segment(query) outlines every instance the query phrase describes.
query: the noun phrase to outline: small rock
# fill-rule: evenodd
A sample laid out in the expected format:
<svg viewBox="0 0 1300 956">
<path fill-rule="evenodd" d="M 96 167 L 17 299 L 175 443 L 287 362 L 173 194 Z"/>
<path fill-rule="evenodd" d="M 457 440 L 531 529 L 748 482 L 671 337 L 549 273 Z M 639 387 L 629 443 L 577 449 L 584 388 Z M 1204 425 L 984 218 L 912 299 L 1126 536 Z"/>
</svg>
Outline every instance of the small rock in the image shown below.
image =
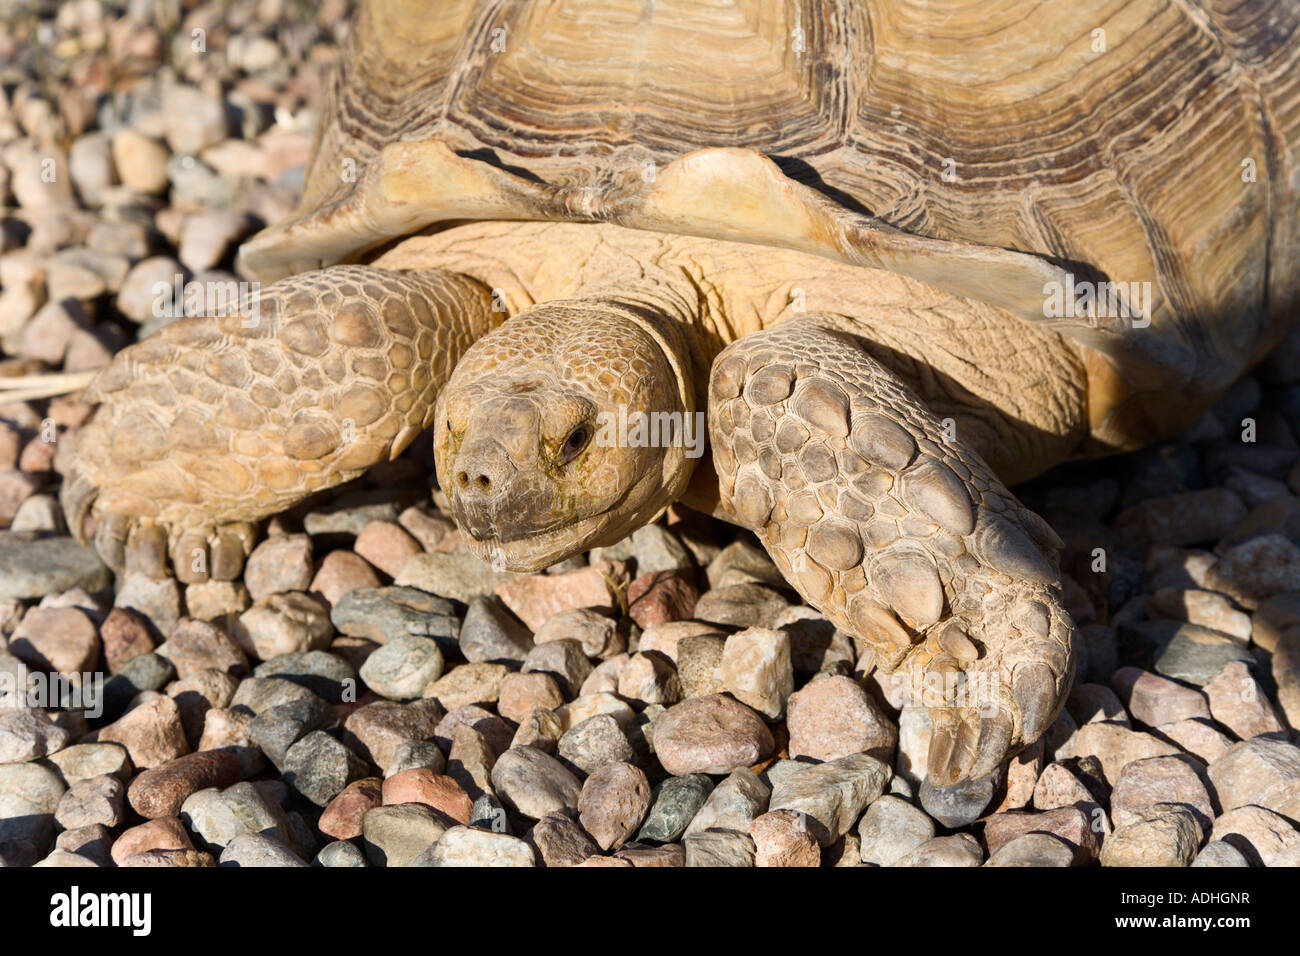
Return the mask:
<svg viewBox="0 0 1300 956">
<path fill-rule="evenodd" d="M 754 712 L 741 703 L 719 694 L 685 700 L 669 709 L 654 723 L 654 747 L 661 764 L 671 774 L 703 773 L 724 773 L 760 762 L 771 754 L 774 744 L 771 733 Z"/>
<path fill-rule="evenodd" d="M 1300 832 L 1283 816 L 1261 807 L 1243 806 L 1228 811 L 1214 821 L 1210 840 L 1227 842 L 1237 849 L 1251 866 L 1277 866 L 1278 858 L 1300 846 Z"/>
<path fill-rule="evenodd" d="M 290 681 L 280 678 L 249 677 L 242 680 L 231 703 L 231 709 L 237 710 L 256 715 L 272 707 L 291 702 L 305 700 L 318 700 L 317 696 L 309 690 Z"/>
<path fill-rule="evenodd" d="M 134 766 L 140 769 L 159 767 L 187 753 L 188 749 L 178 707 L 170 697 L 159 696 L 142 703 L 111 724 L 97 731 L 97 742 L 117 742 L 126 748 Z"/>
<path fill-rule="evenodd" d="M 350 783 L 367 775 L 366 763 L 340 742 L 320 729 L 308 734 L 289 748 L 285 761 L 284 781 L 318 806 L 324 807 Z"/>
<path fill-rule="evenodd" d="M 234 639 L 221 628 L 211 623 L 183 617 L 171 631 L 166 642 L 158 648 L 157 653 L 171 660 L 181 679 L 203 670 L 212 669 L 233 674 L 247 673 L 249 667 L 247 658 Z"/>
<path fill-rule="evenodd" d="M 99 824 L 112 829 L 123 821 L 125 814 L 125 787 L 121 780 L 111 775 L 102 775 L 81 780 L 71 786 L 62 796 L 55 812 L 55 821 L 65 829 L 75 829 Z"/>
<path fill-rule="evenodd" d="M 1121 512 L 1115 522 L 1117 533 L 1124 539 L 1138 545 L 1153 543 L 1182 546 L 1217 540 L 1227 534 L 1237 522 L 1246 516 L 1246 507 L 1236 495 L 1226 489 L 1210 488 L 1148 499 Z"/>
<path fill-rule="evenodd" d="M 326 702 L 314 695 L 266 708 L 256 715 L 250 726 L 250 733 L 253 740 L 279 771 L 284 772 L 290 747 L 313 731 L 333 729 L 339 724 L 337 715 Z"/>
<path fill-rule="evenodd" d="M 401 572 L 395 579 L 395 585 L 408 587 L 469 604 L 477 597 L 491 596 L 498 585 L 513 579 L 515 575 L 495 572 L 467 549 L 463 548 L 447 553 L 427 553 L 416 556 L 406 563 Z"/>
<path fill-rule="evenodd" d="M 288 591 L 306 591 L 313 577 L 312 545 L 310 537 L 305 534 L 271 536 L 253 549 L 245 565 L 244 582 L 255 603 L 274 593 Z"/>
<path fill-rule="evenodd" d="M 113 862 L 121 866 L 126 859 L 137 854 L 151 851 L 180 850 L 194 850 L 194 845 L 183 822 L 176 815 L 151 820 L 126 830 L 112 843 L 111 855 Z"/>
<path fill-rule="evenodd" d="M 645 820 L 637 836 L 638 841 L 657 843 L 673 843 L 679 839 L 707 801 L 713 789 L 713 781 L 705 774 L 689 774 L 683 776 L 669 777 L 655 787 L 652 794 L 652 803 Z M 759 802 L 765 803 L 768 795 L 764 793 L 761 801 L 749 801 L 751 806 Z M 736 789 L 741 792 L 743 781 L 737 780 Z M 751 792 L 758 794 L 760 789 L 751 785 Z M 738 794 L 743 800 L 743 791 Z M 717 814 L 710 814 L 716 820 Z"/>
<path fill-rule="evenodd" d="M 251 598 L 242 582 L 220 581 L 209 581 L 187 585 L 185 592 L 185 604 L 190 616 L 198 620 L 217 621 L 230 630 L 239 641 L 237 617 L 251 606 Z"/>
<path fill-rule="evenodd" d="M 453 777 L 470 796 L 475 799 L 477 808 L 480 800 L 494 799 L 493 784 L 490 776 L 496 760 L 496 754 L 482 733 L 466 723 L 456 726 L 447 762 L 447 774 Z"/>
<path fill-rule="evenodd" d="M 411 558 L 425 552 L 419 542 L 400 525 L 394 522 L 382 521 L 372 521 L 365 526 L 357 537 L 354 546 L 356 554 L 391 577 L 396 577 Z"/>
<path fill-rule="evenodd" d="M 503 867 L 531 867 L 535 865 L 532 848 L 524 841 L 508 834 L 491 832 L 466 826 L 456 826 L 446 831 L 437 843 L 423 851 L 411 865 L 418 866 Z"/>
<path fill-rule="evenodd" d="M 1193 589 L 1162 588 L 1153 594 L 1148 604 L 1148 613 L 1198 625 L 1230 635 L 1244 642 L 1250 640 L 1252 627 L 1250 616 L 1234 607 L 1227 597 L 1213 591 Z"/>
<path fill-rule="evenodd" d="M 402 771 L 389 776 L 383 781 L 382 792 L 384 806 L 405 803 L 421 803 L 438 811 L 451 820 L 466 825 L 470 823 L 473 801 L 453 778 L 422 768 Z"/>
<path fill-rule="evenodd" d="M 453 668 L 424 690 L 424 694 L 437 700 L 448 710 L 471 704 L 485 706 L 493 705 L 499 699 L 502 682 L 510 671 L 504 664 L 481 662 L 464 664 Z"/>
<path fill-rule="evenodd" d="M 590 608 L 612 610 L 619 605 L 611 583 L 626 573 L 618 562 L 608 562 L 556 575 L 541 574 L 517 576 L 497 585 L 493 591 L 501 600 L 531 631 L 535 631 L 550 617 L 560 611 L 572 608 Z"/>
<path fill-rule="evenodd" d="M 898 735 L 896 726 L 857 681 L 845 676 L 819 675 L 790 697 L 788 703 L 789 752 L 792 757 L 807 757 L 817 761 L 831 760 L 859 752 L 867 752 L 890 764 Z"/>
<path fill-rule="evenodd" d="M 1186 719 L 1159 726 L 1153 731 L 1161 739 L 1168 740 L 1206 764 L 1212 763 L 1225 753 L 1232 746 L 1233 741 L 1221 732 L 1207 719 Z"/>
<path fill-rule="evenodd" d="M 1011 811 L 992 815 L 985 822 L 984 839 L 990 853 L 996 853 L 1001 847 L 1017 838 L 1030 833 L 1048 833 L 1068 844 L 1074 852 L 1076 862 L 1083 864 L 1095 861 L 1098 853 L 1098 838 L 1092 828 L 1089 816 L 1079 808 L 1071 806 L 1042 812 Z"/>
<path fill-rule="evenodd" d="M 480 597 L 471 600 L 460 629 L 459 644 L 461 652 L 469 662 L 523 662 L 532 648 L 532 637 L 527 627 L 520 622 L 495 598 Z"/>
<path fill-rule="evenodd" d="M 637 653 L 631 656 L 619 674 L 618 689 L 619 695 L 641 706 L 653 704 L 669 706 L 680 701 L 682 696 L 681 687 L 674 667 L 657 655 Z"/>
<path fill-rule="evenodd" d="M 1215 789 L 1220 804 L 1225 812 L 1247 805 L 1254 805 L 1265 808 L 1292 819 L 1300 819 L 1300 748 L 1278 740 L 1257 737 L 1234 745 L 1209 767 L 1209 778 Z"/>
<path fill-rule="evenodd" d="M 1226 594 L 1248 609 L 1255 609 L 1265 600 L 1279 593 L 1300 591 L 1300 550 L 1291 540 L 1280 534 L 1272 533 L 1253 538 L 1228 550 L 1208 573 L 1207 584 L 1212 589 Z"/>
<path fill-rule="evenodd" d="M 133 772 L 126 749 L 116 743 L 84 743 L 71 746 L 49 755 L 49 763 L 56 768 L 66 784 L 70 786 L 81 780 L 105 774 L 112 774 L 127 783 Z"/>
<path fill-rule="evenodd" d="M 321 832 L 338 840 L 352 840 L 362 835 L 363 829 L 362 824 L 363 818 L 368 811 L 383 804 L 380 778 L 368 777 L 350 783 L 331 800 L 322 813 L 318 822 L 318 828 Z"/>
<path fill-rule="evenodd" d="M 222 788 L 231 786 L 239 780 L 241 773 L 238 757 L 229 750 L 210 750 L 183 756 L 142 773 L 133 780 L 127 792 L 127 798 L 132 808 L 143 817 L 150 819 L 176 816 L 187 798 L 197 791 L 211 787 Z"/>
<path fill-rule="evenodd" d="M 756 848 L 752 839 L 747 833 L 730 830 L 709 830 L 687 835 L 682 842 L 685 854 L 685 867 L 751 867 L 755 865 Z"/>
<path fill-rule="evenodd" d="M 128 573 L 124 584 L 119 585 L 115 599 L 115 606 L 128 608 L 136 611 L 145 618 L 165 637 L 170 633 L 180 619 L 180 589 L 175 579 L 154 580 L 141 573 Z"/>
<path fill-rule="evenodd" d="M 636 715 L 629 705 L 611 693 L 595 693 L 581 696 L 556 710 L 562 726 L 566 731 L 580 722 L 598 714 L 608 713 L 626 729 Z"/>
<path fill-rule="evenodd" d="M 163 115 L 167 142 L 173 153 L 195 155 L 225 139 L 227 135 L 225 108 L 219 97 L 206 94 L 193 87 L 174 84 L 163 92 Z"/>
<path fill-rule="evenodd" d="M 739 768 L 717 785 L 686 828 L 687 835 L 713 830 L 731 830 L 746 833 L 752 821 L 768 809 L 771 789 L 748 768 Z"/>
<path fill-rule="evenodd" d="M 1213 840 L 1205 845 L 1190 865 L 1194 867 L 1247 867 L 1251 865 L 1244 855 L 1230 843 L 1223 840 Z"/>
<path fill-rule="evenodd" d="M 856 754 L 812 766 L 790 775 L 773 789 L 770 810 L 788 809 L 797 810 L 813 818 L 819 824 L 815 828 L 821 846 L 827 846 L 848 831 L 857 820 L 864 808 L 882 794 L 891 774 L 888 765 L 867 754 Z"/>
<path fill-rule="evenodd" d="M 508 749 L 513 736 L 512 726 L 498 716 L 478 707 L 471 705 L 458 708 L 447 713 L 437 726 L 434 738 L 445 750 L 451 743 L 455 728 L 463 724 L 471 726 L 482 735 L 497 755 Z"/>
<path fill-rule="evenodd" d="M 442 675 L 444 664 L 443 657 L 437 643 L 431 638 L 408 635 L 395 638 L 369 656 L 360 671 L 360 678 L 375 692 L 390 699 L 407 700 L 419 698 L 426 687 Z"/>
<path fill-rule="evenodd" d="M 102 563 L 93 549 L 80 545 L 70 537 L 56 537 L 33 540 L 23 540 L 0 533 L 0 599 L 31 599 L 80 587 L 93 594 L 112 586 L 112 572 Z"/>
<path fill-rule="evenodd" d="M 1108 688 L 1100 685 L 1083 683 L 1073 686 L 1066 707 L 1080 726 L 1093 721 L 1107 721 L 1120 724 L 1126 727 L 1130 726 L 1128 715 L 1114 692 Z"/>
<path fill-rule="evenodd" d="M 56 839 L 55 849 L 84 856 L 100 866 L 107 867 L 112 865 L 111 851 L 113 836 L 109 829 L 101 824 L 95 824 L 90 826 L 64 831 Z"/>
<path fill-rule="evenodd" d="M 1177 748 L 1148 734 L 1132 730 L 1117 724 L 1105 722 L 1092 722 L 1081 727 L 1066 745 L 1056 749 L 1056 758 L 1060 760 L 1083 755 L 1095 755 L 1100 761 L 1107 780 L 1113 785 L 1126 764 L 1147 757 L 1164 756 L 1178 753 Z"/>
<path fill-rule="evenodd" d="M 220 866 L 243 867 L 307 867 L 306 863 L 282 843 L 261 834 L 244 834 L 235 838 L 220 855 L 217 862 Z"/>
<path fill-rule="evenodd" d="M 749 833 L 755 844 L 755 867 L 817 867 L 821 865 L 821 850 L 806 816 L 789 810 L 779 810 L 760 815 L 750 824 Z"/>
<path fill-rule="evenodd" d="M 585 775 L 594 773 L 606 765 L 619 762 L 635 762 L 635 752 L 618 722 L 609 714 L 599 714 L 572 727 L 559 738 L 557 749 L 558 756 L 565 762 Z"/>
<path fill-rule="evenodd" d="M 110 673 L 115 674 L 132 658 L 152 652 L 155 646 L 147 624 L 141 616 L 126 608 L 115 607 L 109 613 L 100 627 L 100 632 L 105 660 Z"/>
<path fill-rule="evenodd" d="M 581 644 L 577 640 L 558 639 L 533 647 L 526 656 L 521 669 L 522 673 L 540 672 L 551 675 L 556 681 L 561 692 L 567 697 L 574 697 L 592 671 L 591 665 L 583 651 Z"/>
<path fill-rule="evenodd" d="M 1202 838 L 1202 830 L 1193 811 L 1179 804 L 1156 804 L 1137 811 L 1136 819 L 1124 826 L 1118 827 L 1106 840 L 1102 847 L 1100 858 L 1103 867 L 1128 866 L 1187 866 L 1193 861 Z"/>
<path fill-rule="evenodd" d="M 1133 667 L 1124 667 L 1111 676 L 1111 686 L 1135 719 L 1149 726 L 1158 726 L 1185 719 L 1209 718 L 1210 713 L 1204 696 L 1197 691 L 1155 674 Z"/>
<path fill-rule="evenodd" d="M 346 697 L 355 696 L 357 674 L 348 662 L 335 654 L 317 650 L 287 653 L 270 658 L 255 668 L 254 676 L 264 678 L 282 678 L 306 688 L 323 699 L 333 704 L 343 703 Z"/>
<path fill-rule="evenodd" d="M 68 730 L 54 723 L 43 710 L 0 710 L 0 763 L 23 762 L 42 758 L 66 748 L 72 736 Z"/>
<path fill-rule="evenodd" d="M 234 754 L 239 762 L 241 775 L 246 778 L 256 775 L 264 769 L 266 762 L 264 755 L 252 740 L 251 727 L 254 716 L 250 713 L 222 708 L 213 708 L 206 713 L 202 735 L 195 749 L 199 752 L 222 749 L 227 749 Z"/>
<path fill-rule="evenodd" d="M 721 665 L 726 643 L 724 637 L 711 634 L 685 636 L 677 642 L 677 673 L 684 698 L 698 698 L 720 693 L 723 688 Z"/>
<path fill-rule="evenodd" d="M 745 583 L 715 588 L 700 597 L 692 613 L 693 618 L 704 622 L 741 628 L 760 626 L 763 621 L 787 607 L 789 603 L 781 594 L 771 588 L 756 583 Z"/>
<path fill-rule="evenodd" d="M 751 627 L 728 636 L 725 642 L 720 671 L 724 691 L 771 719 L 777 719 L 784 715 L 787 700 L 793 690 L 793 671 L 790 655 L 789 635 L 782 631 L 759 627 Z"/>
<path fill-rule="evenodd" d="M 934 837 L 893 863 L 893 867 L 979 867 L 983 861 L 983 853 L 978 841 L 970 833 L 961 833 L 955 835 Z"/>
<path fill-rule="evenodd" d="M 643 628 L 674 621 L 684 620 L 690 617 L 700 597 L 700 593 L 692 581 L 692 572 L 665 570 L 639 576 L 630 583 L 627 590 L 628 616 Z"/>
<path fill-rule="evenodd" d="M 446 600 L 413 588 L 401 587 L 376 588 L 358 588 L 347 593 L 335 604 L 330 614 L 331 622 L 340 633 L 370 639 L 382 645 L 403 636 L 425 637 L 441 641 L 449 651 L 460 629 L 451 604 Z"/>
<path fill-rule="evenodd" d="M 370 564 L 362 557 L 352 551 L 336 550 L 329 553 L 320 564 L 308 590 L 322 599 L 331 607 L 350 591 L 360 588 L 374 589 L 381 587 L 381 581 Z"/>
<path fill-rule="evenodd" d="M 362 821 L 363 833 L 363 845 L 367 859 L 375 866 L 401 867 L 410 865 L 426 849 L 438 841 L 448 829 L 447 824 L 436 811 L 422 804 L 411 803 L 376 807 L 365 813 Z"/>
<path fill-rule="evenodd" d="M 368 864 L 362 851 L 352 843 L 342 840 L 337 840 L 324 846 L 313 860 L 313 866 L 332 868 L 346 867 L 351 868 L 366 867 Z"/>
<path fill-rule="evenodd" d="M 563 725 L 560 719 L 553 711 L 536 707 L 520 720 L 519 727 L 511 741 L 510 746 L 532 746 L 549 754 L 555 754 L 558 743 L 564 732 Z"/>
<path fill-rule="evenodd" d="M 580 644 L 584 655 L 588 658 L 605 659 L 624 652 L 627 646 L 627 629 L 621 626 L 617 620 L 588 608 L 573 608 L 558 612 L 547 619 L 533 637 L 535 645 L 539 646 L 558 640 L 574 640 Z M 644 634 L 642 638 L 643 649 L 646 649 Z"/>
<path fill-rule="evenodd" d="M 150 194 L 163 192 L 167 186 L 166 164 L 169 157 L 168 150 L 160 143 L 134 130 L 123 128 L 114 132 L 111 146 L 114 163 L 124 185 L 134 192 Z"/>
<path fill-rule="evenodd" d="M 71 683 L 79 687 L 83 675 L 94 670 L 99 656 L 100 642 L 94 623 L 80 610 L 71 607 L 55 608 L 34 607 L 28 610 L 10 639 L 9 648 L 12 654 L 31 666 L 45 670 L 54 670 L 66 676 Z"/>
<path fill-rule="evenodd" d="M 592 836 L 603 850 L 618 849 L 639 827 L 650 806 L 651 788 L 643 772 L 631 763 L 615 762 L 606 764 L 591 774 L 583 784 L 578 802 L 579 820 L 584 829 Z"/>
<path fill-rule="evenodd" d="M 1075 848 L 1052 834 L 1034 832 L 1022 835 L 1003 844 L 983 865 L 990 867 L 1068 867 L 1072 865 L 1075 857 Z"/>
<path fill-rule="evenodd" d="M 1147 758 L 1130 762 L 1122 770 L 1111 795 L 1110 810 L 1115 826 L 1122 826 L 1137 820 L 1139 811 L 1154 804 L 1175 804 L 1182 805 L 1193 811 L 1202 829 L 1208 829 L 1213 819 L 1214 813 L 1210 797 L 1192 761 L 1183 755 Z"/>
<path fill-rule="evenodd" d="M 207 849 L 218 852 L 226 848 L 237 837 L 248 834 L 262 834 L 286 845 L 291 843 L 291 826 L 283 809 L 254 784 L 243 781 L 223 789 L 203 789 L 189 796 L 180 809 L 180 815 Z"/>
<path fill-rule="evenodd" d="M 572 815 L 577 813 L 581 786 L 576 777 L 556 759 L 531 746 L 508 749 L 496 762 L 491 771 L 491 781 L 496 793 L 507 807 L 535 820 L 550 812 L 560 812 Z"/>
<path fill-rule="evenodd" d="M 600 853 L 600 848 L 578 824 L 562 813 L 553 812 L 545 815 L 532 828 L 529 838 L 541 856 L 545 866 L 550 867 L 574 866 Z"/>
<path fill-rule="evenodd" d="M 233 629 L 234 639 L 247 655 L 266 662 L 281 655 L 323 650 L 329 646 L 335 630 L 324 607 L 312 596 L 302 592 L 290 591 L 270 595 L 240 614 Z"/>
<path fill-rule="evenodd" d="M 1279 735 L 1285 739 L 1287 732 L 1273 706 L 1245 663 L 1236 661 L 1228 663 L 1216 678 L 1205 685 L 1205 693 L 1209 700 L 1209 708 L 1214 720 L 1243 740 L 1262 735 Z"/>
<path fill-rule="evenodd" d="M 860 860 L 864 863 L 879 866 L 891 866 L 935 836 L 935 826 L 933 820 L 923 812 L 899 797 L 886 795 L 872 802 L 868 807 L 858 826 Z"/>
</svg>

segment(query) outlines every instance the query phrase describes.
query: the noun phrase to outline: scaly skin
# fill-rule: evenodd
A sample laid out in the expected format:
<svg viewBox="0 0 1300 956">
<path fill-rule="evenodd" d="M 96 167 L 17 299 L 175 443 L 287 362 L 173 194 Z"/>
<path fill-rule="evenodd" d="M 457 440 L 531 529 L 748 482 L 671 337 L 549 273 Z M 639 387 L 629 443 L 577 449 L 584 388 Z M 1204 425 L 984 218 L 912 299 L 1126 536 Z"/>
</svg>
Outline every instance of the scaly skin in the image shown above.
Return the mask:
<svg viewBox="0 0 1300 956">
<path fill-rule="evenodd" d="M 178 578 L 186 583 L 235 579 L 254 540 L 253 524 L 321 490 L 354 478 L 374 464 L 395 457 L 430 424 L 436 398 L 462 352 L 495 322 L 488 290 L 471 278 L 437 270 L 404 273 L 345 265 L 282 280 L 264 288 L 250 308 L 221 318 L 183 318 L 117 355 L 86 392 L 87 401 L 99 404 L 92 420 L 81 432 L 61 497 L 72 529 L 83 540 L 92 515 L 96 547 L 109 566 L 164 577 L 169 553 Z"/>
<path fill-rule="evenodd" d="M 981 458 L 959 439 L 945 437 L 942 425 L 903 383 L 868 355 L 849 321 L 830 315 L 810 315 L 743 338 L 723 351 L 714 364 L 710 387 L 710 436 L 725 509 L 758 535 L 790 583 L 837 626 L 867 640 L 884 668 L 907 667 L 913 698 L 929 708 L 933 730 L 923 801 L 945 823 L 980 811 L 992 792 L 992 776 L 1006 755 L 1039 738 L 1055 717 L 1073 682 L 1075 628 L 1061 601 L 1056 554 L 1061 542 L 1043 521 L 1016 501 Z"/>
</svg>

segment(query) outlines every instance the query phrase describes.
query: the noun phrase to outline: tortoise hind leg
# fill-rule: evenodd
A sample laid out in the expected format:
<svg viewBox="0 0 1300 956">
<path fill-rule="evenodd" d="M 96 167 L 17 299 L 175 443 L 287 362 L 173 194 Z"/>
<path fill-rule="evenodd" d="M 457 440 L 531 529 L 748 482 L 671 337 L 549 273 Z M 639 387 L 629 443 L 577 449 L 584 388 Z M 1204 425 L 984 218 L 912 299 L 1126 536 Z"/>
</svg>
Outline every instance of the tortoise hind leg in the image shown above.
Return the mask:
<svg viewBox="0 0 1300 956">
<path fill-rule="evenodd" d="M 922 801 L 945 824 L 958 825 L 976 818 L 992 795 L 996 772 L 1005 760 L 1042 735 L 1056 716 L 1072 683 L 1074 626 L 1062 605 L 1054 533 L 1011 495 L 979 456 L 960 441 L 946 441 L 940 422 L 900 380 L 869 356 L 858 339 L 835 328 L 842 318 L 810 314 L 738 340 L 719 354 L 711 373 L 709 422 L 723 508 L 758 534 L 777 564 L 804 597 L 841 628 L 868 642 L 883 670 L 907 669 L 911 700 L 929 708 L 933 731 Z"/>
<path fill-rule="evenodd" d="M 493 325 L 491 294 L 475 279 L 439 270 L 396 272 L 357 266 L 341 266 L 273 282 L 236 313 L 220 317 L 181 319 L 119 354 L 86 390 L 95 414 L 78 435 L 67 469 L 62 501 L 74 534 L 84 539 L 92 516 L 97 549 L 112 568 L 165 577 L 169 556 L 177 577 L 187 583 L 236 578 L 253 543 L 255 523 L 400 453 L 432 420 L 436 398 L 463 350 Z"/>
</svg>

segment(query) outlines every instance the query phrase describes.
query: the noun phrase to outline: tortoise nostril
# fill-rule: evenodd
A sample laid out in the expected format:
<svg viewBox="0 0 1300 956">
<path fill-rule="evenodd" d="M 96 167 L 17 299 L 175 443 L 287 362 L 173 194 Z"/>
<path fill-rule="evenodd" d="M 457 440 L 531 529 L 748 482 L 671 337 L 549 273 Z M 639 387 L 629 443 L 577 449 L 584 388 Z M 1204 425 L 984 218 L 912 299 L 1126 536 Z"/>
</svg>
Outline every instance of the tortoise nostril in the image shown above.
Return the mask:
<svg viewBox="0 0 1300 956">
<path fill-rule="evenodd" d="M 488 476 L 481 473 L 477 478 L 477 483 L 481 489 L 485 491 L 490 488 L 491 482 Z"/>
<path fill-rule="evenodd" d="M 468 474 L 464 471 L 460 471 L 456 476 L 456 482 L 459 487 L 464 488 L 468 483 L 469 479 Z"/>
</svg>

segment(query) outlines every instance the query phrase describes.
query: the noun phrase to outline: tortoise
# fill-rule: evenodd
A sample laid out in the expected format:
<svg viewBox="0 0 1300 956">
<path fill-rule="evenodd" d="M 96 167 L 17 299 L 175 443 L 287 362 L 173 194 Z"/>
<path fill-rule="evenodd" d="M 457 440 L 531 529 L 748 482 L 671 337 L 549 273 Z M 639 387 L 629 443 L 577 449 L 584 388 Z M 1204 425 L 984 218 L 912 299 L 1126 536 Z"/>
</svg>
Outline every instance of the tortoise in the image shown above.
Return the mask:
<svg viewBox="0 0 1300 956">
<path fill-rule="evenodd" d="M 1007 489 L 1063 461 L 1133 450 L 1185 428 L 1295 327 L 1300 239 L 1300 10 L 1283 2 L 1184 5 L 1152 0 L 1065 0 L 1025 6 L 1013 0 L 809 0 L 720 3 L 566 0 L 545 4 L 371 0 L 361 3 L 329 92 L 296 214 L 243 245 L 238 268 L 264 286 L 242 311 L 177 321 L 120 353 L 86 391 L 96 411 L 79 435 L 62 494 L 70 525 L 114 567 L 193 582 L 237 577 L 259 521 L 396 455 L 432 426 L 438 480 L 471 549 L 498 568 L 528 572 L 622 538 L 678 502 L 753 530 L 801 597 L 912 682 L 933 723 L 922 798 L 951 824 L 977 816 L 1001 767 L 1052 724 L 1073 682 L 1076 629 L 1063 604 L 1057 535 Z"/>
</svg>

